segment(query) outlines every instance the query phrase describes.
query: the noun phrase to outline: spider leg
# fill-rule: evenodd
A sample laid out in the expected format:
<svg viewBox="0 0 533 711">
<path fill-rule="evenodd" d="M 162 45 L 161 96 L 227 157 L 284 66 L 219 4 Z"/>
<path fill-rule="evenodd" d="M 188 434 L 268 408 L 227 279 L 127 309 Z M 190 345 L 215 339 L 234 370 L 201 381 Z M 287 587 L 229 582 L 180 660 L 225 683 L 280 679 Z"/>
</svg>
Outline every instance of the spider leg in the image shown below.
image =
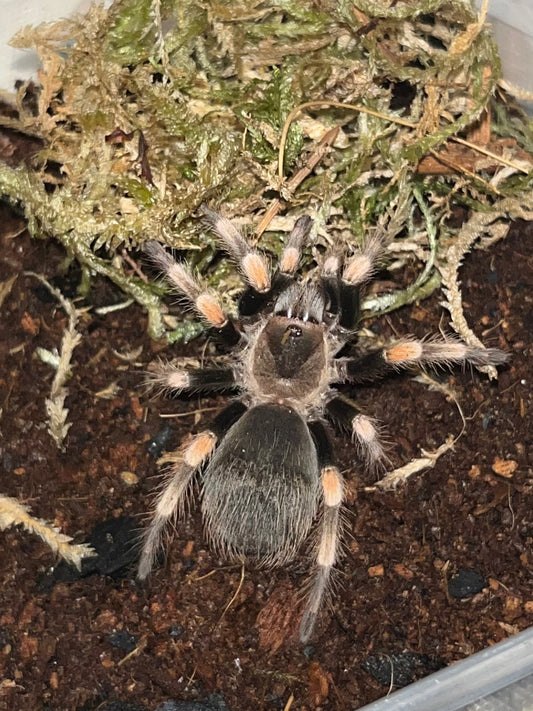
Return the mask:
<svg viewBox="0 0 533 711">
<path fill-rule="evenodd" d="M 269 266 L 264 255 L 249 245 L 231 222 L 220 214 L 203 205 L 200 209 L 204 217 L 205 224 L 216 234 L 222 244 L 233 260 L 239 267 L 246 282 L 256 291 L 262 294 L 270 291 L 271 285 L 271 280 Z"/>
<path fill-rule="evenodd" d="M 315 421 L 308 424 L 313 437 L 317 450 L 321 471 L 321 476 L 323 511 L 318 544 L 316 551 L 316 565 L 313 579 L 300 626 L 299 636 L 302 643 L 307 642 L 311 636 L 322 601 L 327 590 L 332 568 L 337 560 L 337 555 L 341 524 L 340 510 L 343 499 L 343 479 L 337 467 L 332 464 L 332 449 L 328 434 L 322 422 Z"/>
<path fill-rule="evenodd" d="M 449 366 L 469 363 L 475 366 L 504 364 L 508 359 L 508 355 L 499 349 L 491 348 L 472 347 L 456 340 L 435 339 L 428 341 L 423 341 L 412 338 L 405 338 L 392 345 L 367 353 L 361 357 L 353 358 L 337 359 L 338 382 L 362 383 L 379 379 L 387 376 L 406 368 L 417 366 Z"/>
<path fill-rule="evenodd" d="M 176 367 L 173 363 L 161 361 L 150 366 L 150 371 L 147 377 L 147 384 L 151 387 L 180 392 L 185 391 L 205 391 L 212 392 L 239 388 L 235 371 L 231 368 L 205 368 L 189 369 Z"/>
<path fill-rule="evenodd" d="M 327 307 L 327 311 L 336 317 L 341 312 L 340 299 L 340 258 L 333 254 L 326 257 L 321 269 L 321 280 L 323 289 L 328 301 Z M 358 311 L 358 303 L 353 305 L 353 309 Z M 355 295 L 358 296 L 358 290 Z"/>
<path fill-rule="evenodd" d="M 211 291 L 205 288 L 193 275 L 189 269 L 177 262 L 158 242 L 150 241 L 145 246 L 145 251 L 153 262 L 159 267 L 170 284 L 176 288 L 208 323 L 217 330 L 220 337 L 228 346 L 233 346 L 240 340 L 241 336 L 234 323 L 224 310 L 217 296 Z"/>
<path fill-rule="evenodd" d="M 307 215 L 303 215 L 296 221 L 292 230 L 288 238 L 287 243 L 283 251 L 279 264 L 279 271 L 283 274 L 294 276 L 298 268 L 303 244 L 308 235 L 313 223 L 312 219 Z"/>
<path fill-rule="evenodd" d="M 281 257 L 278 268 L 272 278 L 270 289 L 265 292 L 258 292 L 252 284 L 242 295 L 239 301 L 239 315 L 244 316 L 252 316 L 258 314 L 271 301 L 290 285 L 294 280 L 299 264 L 302 247 L 312 225 L 312 219 L 305 214 L 297 220 L 289 236 Z"/>
<path fill-rule="evenodd" d="M 242 415 L 247 408 L 240 402 L 234 402 L 222 411 L 215 419 L 211 428 L 196 435 L 192 441 L 182 449 L 182 459 L 171 468 L 168 480 L 157 500 L 153 518 L 144 535 L 143 545 L 139 563 L 137 577 L 141 580 L 147 578 L 153 568 L 162 545 L 163 533 L 168 522 L 179 512 L 182 507 L 190 483 L 194 475 L 205 462 L 213 452 L 218 440 Z"/>
<path fill-rule="evenodd" d="M 374 419 L 365 415 L 359 407 L 351 400 L 343 395 L 339 395 L 328 402 L 326 406 L 326 414 L 331 421 L 341 429 L 350 433 L 359 454 L 367 466 L 372 469 L 383 463 L 387 458 L 379 436 L 379 427 Z"/>
<path fill-rule="evenodd" d="M 330 298 L 330 305 L 328 310 L 332 313 L 338 313 L 338 325 L 345 331 L 352 331 L 356 330 L 360 317 L 360 306 L 361 292 L 364 285 L 372 276 L 375 270 L 375 264 L 381 253 L 383 247 L 381 237 L 376 233 L 360 250 L 341 265 L 341 260 L 335 255 L 331 255 L 326 258 L 322 267 L 322 281 L 326 292 Z"/>
<path fill-rule="evenodd" d="M 163 533 L 167 523 L 173 518 L 182 505 L 190 482 L 197 469 L 203 464 L 215 447 L 217 439 L 213 432 L 207 430 L 195 436 L 193 440 L 183 451 L 182 460 L 174 465 L 170 469 L 168 481 L 158 498 L 153 518 L 144 536 L 142 551 L 139 563 L 137 577 L 142 580 L 146 578 L 154 567 L 162 542 Z"/>
</svg>

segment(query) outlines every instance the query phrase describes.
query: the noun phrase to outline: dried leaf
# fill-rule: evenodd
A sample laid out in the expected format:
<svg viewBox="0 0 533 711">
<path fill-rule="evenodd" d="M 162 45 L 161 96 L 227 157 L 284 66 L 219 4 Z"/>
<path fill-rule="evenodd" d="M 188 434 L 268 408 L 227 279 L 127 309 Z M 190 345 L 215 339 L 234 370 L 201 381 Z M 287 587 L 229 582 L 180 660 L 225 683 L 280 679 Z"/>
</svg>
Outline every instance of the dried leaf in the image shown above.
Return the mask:
<svg viewBox="0 0 533 711">
<path fill-rule="evenodd" d="M 320 706 L 324 704 L 328 697 L 329 693 L 330 675 L 324 671 L 321 665 L 318 662 L 314 661 L 309 664 L 309 684 L 308 688 L 311 699 L 314 706 Z"/>
<path fill-rule="evenodd" d="M 23 505 L 13 498 L 0 495 L 0 530 L 4 530 L 13 525 L 22 525 L 26 530 L 39 536 L 54 552 L 59 554 L 63 559 L 80 569 L 83 558 L 95 555 L 94 551 L 88 544 L 71 544 L 72 538 L 60 532 L 58 528 L 43 520 L 32 517 L 27 506 Z"/>
<path fill-rule="evenodd" d="M 297 637 L 299 621 L 299 606 L 295 590 L 290 586 L 281 584 L 277 586 L 259 613 L 256 624 L 259 631 L 259 642 L 261 649 L 267 649 L 270 657 L 286 642 Z"/>
</svg>

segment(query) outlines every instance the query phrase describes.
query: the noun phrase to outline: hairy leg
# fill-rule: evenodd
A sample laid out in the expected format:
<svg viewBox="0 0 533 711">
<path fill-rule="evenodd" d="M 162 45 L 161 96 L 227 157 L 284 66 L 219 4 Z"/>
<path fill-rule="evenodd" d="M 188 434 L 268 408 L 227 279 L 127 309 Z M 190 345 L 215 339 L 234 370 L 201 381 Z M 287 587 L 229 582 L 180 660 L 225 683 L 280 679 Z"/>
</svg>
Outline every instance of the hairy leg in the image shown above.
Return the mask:
<svg viewBox="0 0 533 711">
<path fill-rule="evenodd" d="M 300 639 L 303 644 L 310 639 L 325 595 L 327 591 L 332 569 L 337 559 L 341 525 L 340 514 L 343 497 L 343 481 L 340 472 L 332 462 L 332 455 L 331 446 L 328 435 L 323 424 L 317 421 L 309 424 L 317 449 L 321 470 L 321 480 L 323 504 L 323 511 L 318 544 L 316 551 L 315 570 L 300 627 Z"/>
<path fill-rule="evenodd" d="M 176 392 L 190 392 L 201 391 L 214 392 L 239 388 L 237 381 L 237 376 L 233 368 L 181 368 L 170 362 L 160 361 L 150 365 L 146 381 L 148 389 Z"/>
<path fill-rule="evenodd" d="M 143 545 L 139 563 L 137 577 L 142 580 L 148 576 L 153 568 L 159 551 L 162 546 L 162 539 L 164 530 L 168 522 L 175 517 L 183 505 L 189 485 L 196 471 L 212 452 L 216 444 L 217 439 L 215 434 L 208 430 L 197 435 L 189 445 L 182 451 L 182 459 L 170 468 L 168 480 L 157 500 L 153 518 L 144 536 Z"/>
<path fill-rule="evenodd" d="M 338 382 L 362 383 L 376 380 L 387 376 L 406 368 L 421 366 L 443 366 L 448 367 L 459 364 L 471 364 L 475 366 L 504 364 L 508 359 L 508 355 L 499 349 L 489 348 L 471 347 L 457 340 L 437 338 L 431 340 L 423 341 L 407 337 L 390 346 L 370 352 L 360 357 L 340 359 L 337 362 Z"/>
<path fill-rule="evenodd" d="M 145 251 L 155 265 L 159 267 L 168 282 L 192 305 L 196 312 L 206 320 L 211 326 L 215 328 L 224 342 L 229 346 L 235 345 L 240 339 L 241 335 L 233 322 L 224 310 L 217 295 L 202 285 L 195 277 L 188 268 L 179 263 L 157 242 L 151 241 L 146 244 Z"/>
<path fill-rule="evenodd" d="M 377 234 L 371 237 L 361 249 L 343 262 L 338 256 L 332 254 L 325 259 L 322 268 L 322 281 L 324 288 L 330 299 L 330 306 L 328 310 L 332 313 L 338 313 L 339 325 L 343 331 L 354 331 L 357 327 L 360 316 L 360 301 L 362 288 L 371 278 L 375 270 L 375 265 L 382 251 L 383 245 L 381 237 Z"/>
<path fill-rule="evenodd" d="M 307 236 L 312 225 L 312 221 L 310 217 L 304 215 L 297 220 L 289 236 L 280 260 L 278 268 L 272 277 L 270 290 L 261 293 L 251 286 L 243 293 L 239 301 L 239 315 L 244 316 L 253 316 L 259 313 L 283 291 L 287 289 L 295 280 L 304 241 Z"/>
<path fill-rule="evenodd" d="M 154 566 L 163 542 L 163 533 L 168 523 L 181 512 L 188 488 L 196 472 L 207 460 L 214 450 L 218 441 L 224 434 L 247 410 L 243 403 L 237 401 L 232 403 L 221 412 L 215 419 L 210 429 L 196 435 L 191 443 L 182 448 L 182 455 L 179 461 L 170 469 L 167 481 L 157 499 L 153 518 L 144 535 L 142 549 L 138 569 L 138 578 L 142 580 L 149 575 Z"/>
<path fill-rule="evenodd" d="M 248 243 L 231 222 L 220 214 L 203 205 L 200 209 L 204 217 L 204 222 L 217 236 L 225 249 L 234 261 L 238 265 L 245 280 L 253 289 L 260 293 L 267 293 L 271 287 L 271 278 L 268 264 L 264 255 L 252 247 Z"/>
<path fill-rule="evenodd" d="M 354 402 L 343 395 L 339 395 L 326 404 L 326 413 L 329 419 L 341 430 L 349 433 L 365 466 L 371 469 L 375 469 L 384 464 L 387 459 L 379 434 L 379 427 L 374 419 L 364 414 Z"/>
</svg>

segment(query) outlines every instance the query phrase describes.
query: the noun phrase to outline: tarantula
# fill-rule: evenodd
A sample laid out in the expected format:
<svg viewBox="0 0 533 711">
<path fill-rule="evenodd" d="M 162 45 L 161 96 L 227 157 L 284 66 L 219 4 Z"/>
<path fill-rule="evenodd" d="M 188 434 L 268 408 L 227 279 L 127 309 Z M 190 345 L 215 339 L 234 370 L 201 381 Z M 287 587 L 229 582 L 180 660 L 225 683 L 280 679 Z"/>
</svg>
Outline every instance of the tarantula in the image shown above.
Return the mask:
<svg viewBox="0 0 533 711">
<path fill-rule="evenodd" d="M 371 278 L 384 245 L 378 233 L 350 255 L 327 254 L 314 280 L 297 274 L 301 251 L 313 222 L 305 215 L 294 224 L 275 273 L 271 274 L 266 256 L 250 246 L 229 220 L 203 206 L 204 220 L 238 267 L 247 286 L 240 298 L 237 321 L 226 314 L 217 295 L 204 288 L 184 265 L 176 262 L 157 242 L 150 242 L 145 250 L 170 283 L 218 333 L 222 341 L 233 350 L 233 362 L 226 368 L 184 369 L 160 362 L 153 377 L 160 385 L 175 391 L 207 391 L 234 390 L 239 393 L 206 429 L 183 448 L 157 501 L 154 516 L 145 534 L 137 577 L 145 579 L 154 566 L 166 525 L 180 509 L 193 478 L 198 474 L 201 480 L 203 516 L 208 537 L 216 549 L 231 558 L 251 557 L 264 565 L 279 566 L 293 559 L 318 518 L 319 535 L 315 551 L 314 573 L 300 627 L 300 639 L 305 643 L 311 636 L 332 569 L 338 557 L 343 479 L 335 463 L 326 421 L 349 428 L 360 459 L 366 466 L 376 466 L 385 456 L 375 422 L 336 390 L 334 384 L 360 384 L 414 366 L 466 363 L 480 365 L 504 363 L 506 356 L 501 350 L 472 347 L 456 340 L 404 338 L 393 344 L 356 357 L 341 357 L 341 349 L 357 337 L 362 286 Z"/>
</svg>

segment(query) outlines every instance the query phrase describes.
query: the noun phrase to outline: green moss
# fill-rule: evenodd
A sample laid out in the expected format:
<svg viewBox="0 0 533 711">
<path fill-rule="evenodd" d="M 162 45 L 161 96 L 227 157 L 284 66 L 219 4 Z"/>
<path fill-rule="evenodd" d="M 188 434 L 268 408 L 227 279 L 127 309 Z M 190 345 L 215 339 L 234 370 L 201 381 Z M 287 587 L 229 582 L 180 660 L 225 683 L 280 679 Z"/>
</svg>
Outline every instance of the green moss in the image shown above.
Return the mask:
<svg viewBox="0 0 533 711">
<path fill-rule="evenodd" d="M 409 291 L 372 310 L 389 309 L 424 296 L 439 285 L 435 266 L 446 259 L 446 248 L 455 231 L 446 224 L 455 204 L 493 213 L 498 220 L 511 214 L 501 201 L 513 197 L 516 216 L 531 210 L 532 178 L 523 153 L 533 151 L 533 134 L 526 116 L 493 103 L 494 134 L 511 140 L 505 156 L 523 166 L 498 180 L 497 191 L 489 184 L 499 166 L 481 161 L 474 177 L 466 172 L 421 176 L 416 172 L 420 160 L 455 136 L 464 136 L 491 104 L 500 73 L 497 50 L 487 29 L 479 26 L 475 7 L 469 0 L 422 0 L 394 3 L 383 0 L 326 0 L 320 3 L 298 0 L 155 0 L 117 0 L 108 11 L 95 5 L 85 16 L 20 32 L 13 42 L 20 47 L 35 47 L 43 60 L 42 85 L 37 116 L 25 108 L 23 87 L 18 95 L 19 120 L 3 118 L 4 124 L 43 139 L 44 146 L 31 166 L 14 170 L 0 165 L 0 191 L 10 202 L 22 205 L 34 236 L 56 238 L 83 264 L 86 289 L 92 272 L 105 274 L 149 310 L 151 333 L 160 337 L 163 331 L 159 292 L 133 276 L 116 254 L 153 239 L 196 256 L 197 265 L 211 286 L 234 289 L 234 275 L 213 260 L 213 244 L 194 216 L 203 201 L 224 209 L 228 217 L 245 218 L 256 225 L 279 190 L 286 202 L 285 216 L 294 219 L 303 212 L 311 213 L 317 225 L 316 248 L 323 252 L 331 244 L 352 249 L 376 223 L 388 222 L 389 253 L 398 266 L 413 258 L 431 259 L 431 268 L 421 268 L 424 278 Z M 296 106 L 309 101 L 324 101 L 322 105 L 299 113 L 289 127 L 284 148 L 283 175 L 289 179 L 315 149 L 322 131 L 339 125 L 343 132 L 312 173 L 290 195 L 279 182 L 276 165 L 284 123 Z M 262 236 L 262 247 L 278 254 L 291 219 L 276 223 Z M 48 164 L 61 165 L 61 182 L 47 175 Z M 426 230 L 412 230 L 414 212 L 421 214 Z M 430 250 L 426 239 L 432 224 L 437 225 Z M 306 251 L 306 267 L 312 267 L 312 250 Z M 337 104 L 358 104 L 358 111 Z"/>
</svg>

